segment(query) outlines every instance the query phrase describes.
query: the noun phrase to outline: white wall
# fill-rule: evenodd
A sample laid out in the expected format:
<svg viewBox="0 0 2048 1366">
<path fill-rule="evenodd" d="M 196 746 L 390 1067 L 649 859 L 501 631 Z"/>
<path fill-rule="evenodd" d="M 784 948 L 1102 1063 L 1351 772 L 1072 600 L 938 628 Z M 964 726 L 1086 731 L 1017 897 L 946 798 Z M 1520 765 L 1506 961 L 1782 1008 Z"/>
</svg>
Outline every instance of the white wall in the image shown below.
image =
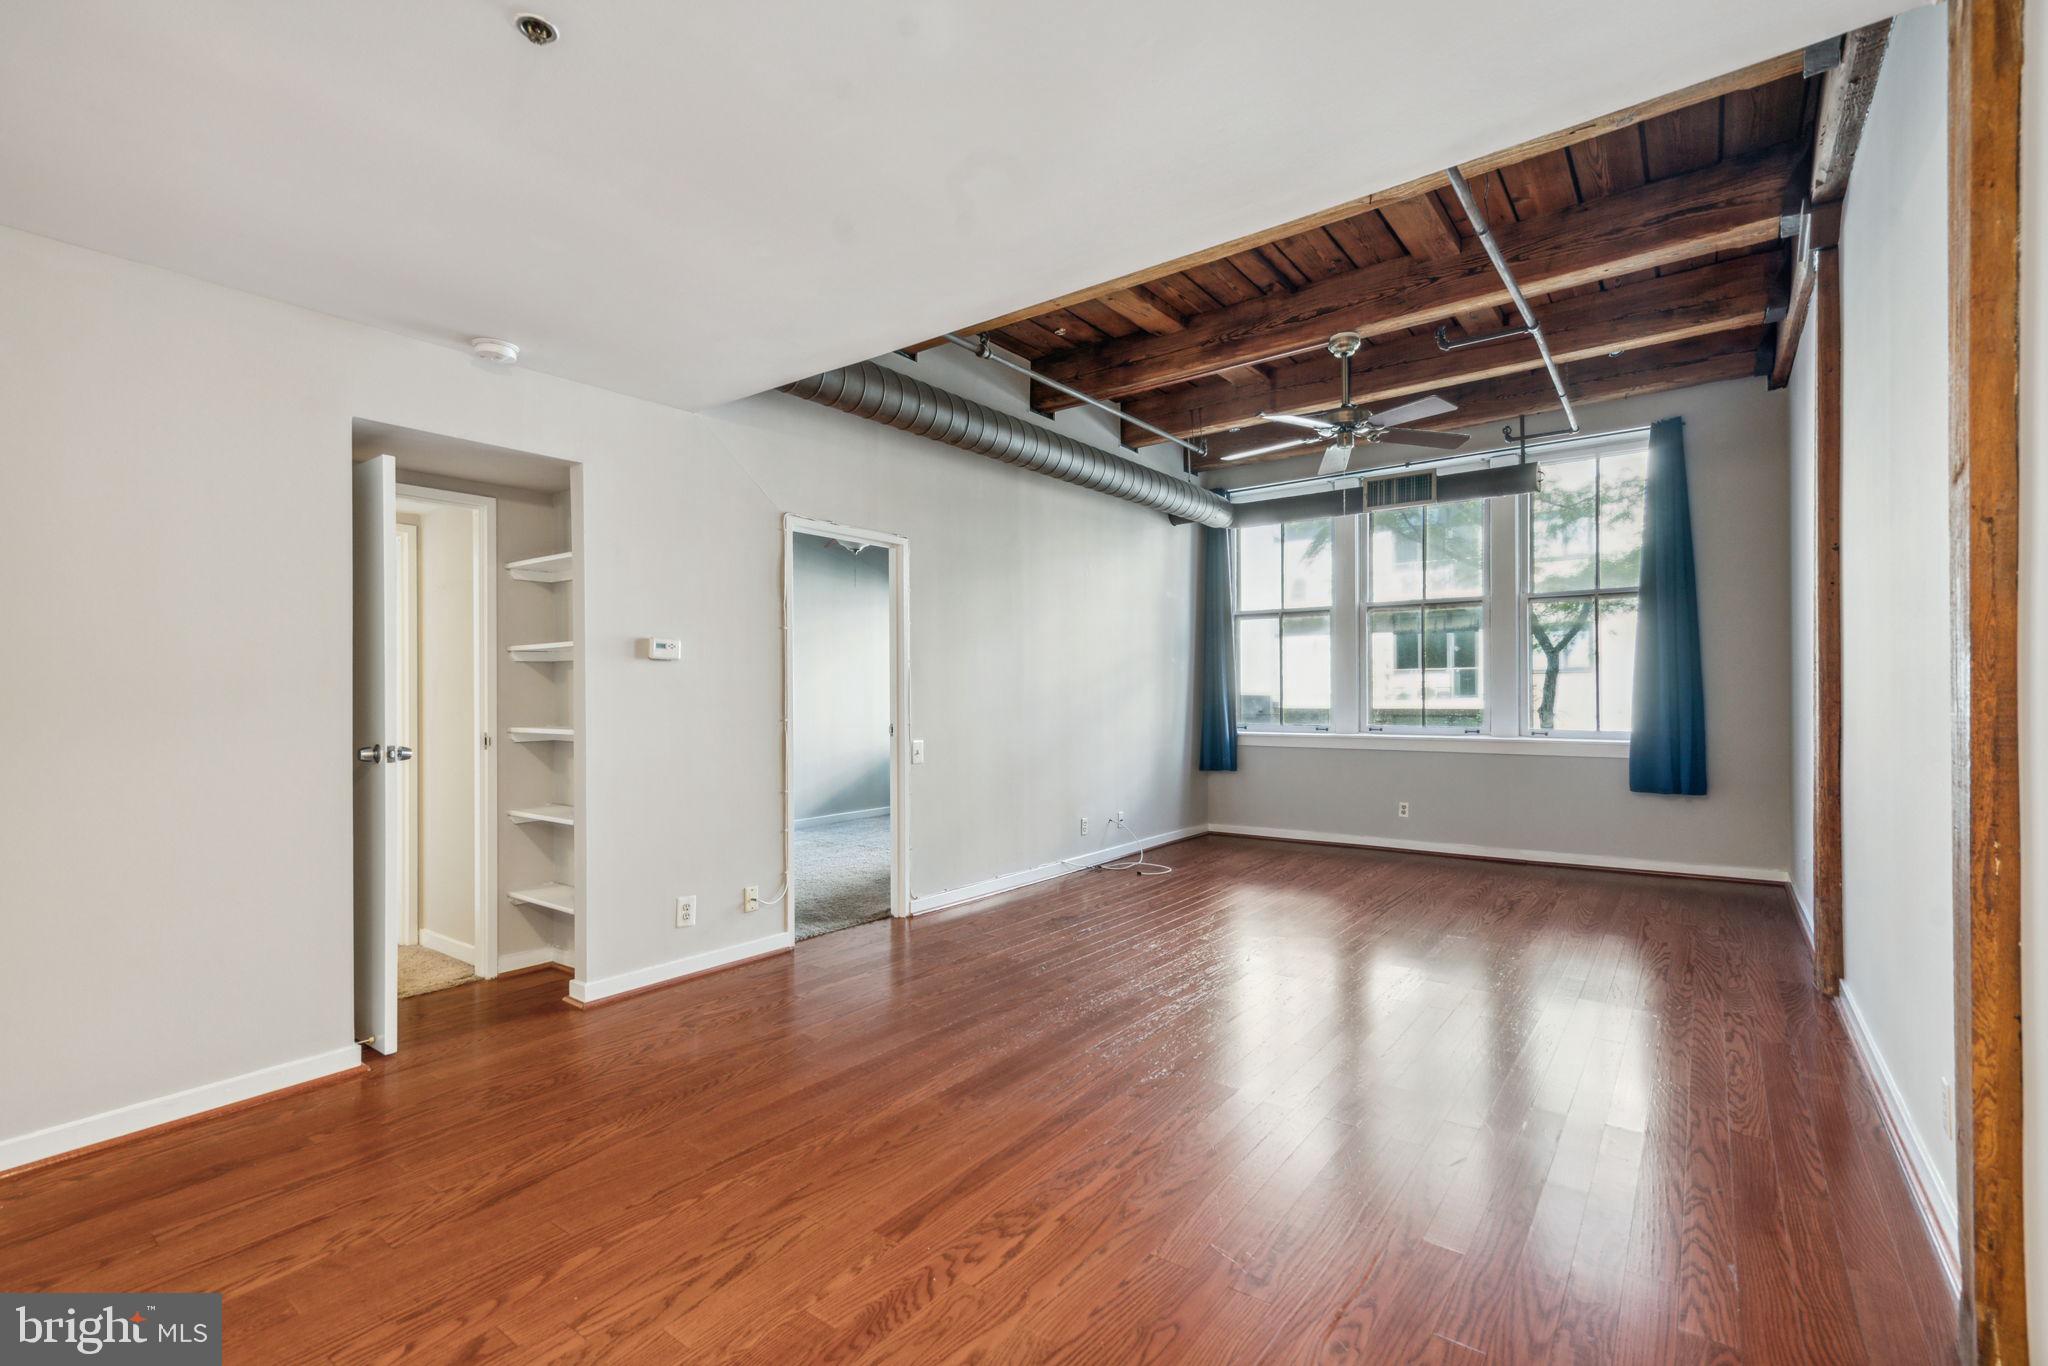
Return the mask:
<svg viewBox="0 0 2048 1366">
<path fill-rule="evenodd" d="M 1881 1078 L 1918 1148 L 1915 1159 L 1953 1230 L 1955 1206 L 1954 1144 L 1946 1129 L 1942 1089 L 1954 1073 L 1947 477 L 1947 170 L 1945 9 L 1929 6 L 1898 17 L 1864 132 L 1844 216 L 1840 254 L 1844 340 L 1842 489 L 1844 998 L 1877 1052 Z M 1811 908 L 1811 526 L 1803 533 L 1790 595 L 1809 614 L 1800 619 L 1795 682 L 1801 742 L 1791 757 L 1806 794 L 1794 812 L 1803 873 L 1795 888 Z M 1805 501 L 1794 516 L 1812 518 L 1814 337 L 1810 332 L 1795 370 L 1794 480 Z"/>
<path fill-rule="evenodd" d="M 909 775 L 912 892 L 927 895 L 1084 853 L 1075 814 L 1128 809 L 1133 836 L 1198 824 L 1189 662 L 1195 533 L 1154 513 L 772 394 L 700 417 L 515 369 L 9 230 L 0 230 L 0 370 L 13 557 L 36 572 L 36 590 L 8 596 L 0 700 L 20 726 L 0 793 L 0 843 L 10 935 L 0 1009 L 11 1047 L 0 1067 L 0 1167 L 351 1062 L 350 431 L 357 417 L 580 462 L 585 797 L 582 972 L 595 992 L 700 955 L 741 952 L 781 929 L 740 911 L 741 886 L 780 882 L 780 516 L 791 511 L 907 534 L 911 540 L 913 717 L 930 759 Z M 986 397 L 1013 389 L 947 355 L 917 362 L 917 373 Z M 634 639 L 654 633 L 685 639 L 682 669 L 636 659 Z M 674 897 L 700 895 L 699 924 L 674 928 Z M 1100 423 L 1063 415 L 1061 428 L 1099 437 Z"/>
<path fill-rule="evenodd" d="M 831 540 L 799 533 L 794 538 L 793 741 L 795 748 L 795 815 L 799 821 L 889 806 L 890 606 L 888 552 L 879 546 L 852 551 Z"/>
<path fill-rule="evenodd" d="M 1789 788 L 1784 757 L 1789 740 L 1785 524 L 1781 511 L 1787 493 L 1785 400 L 1748 379 L 1587 407 L 1581 415 L 1587 432 L 1621 429 L 1673 415 L 1684 418 L 1708 698 L 1710 794 L 1703 798 L 1658 797 L 1629 793 L 1625 752 L 1599 757 L 1386 748 L 1240 746 L 1238 773 L 1208 775 L 1210 818 L 1216 824 L 1360 841 L 1781 878 L 1789 864 Z M 1411 803 L 1408 819 L 1396 815 L 1401 800 Z"/>
</svg>

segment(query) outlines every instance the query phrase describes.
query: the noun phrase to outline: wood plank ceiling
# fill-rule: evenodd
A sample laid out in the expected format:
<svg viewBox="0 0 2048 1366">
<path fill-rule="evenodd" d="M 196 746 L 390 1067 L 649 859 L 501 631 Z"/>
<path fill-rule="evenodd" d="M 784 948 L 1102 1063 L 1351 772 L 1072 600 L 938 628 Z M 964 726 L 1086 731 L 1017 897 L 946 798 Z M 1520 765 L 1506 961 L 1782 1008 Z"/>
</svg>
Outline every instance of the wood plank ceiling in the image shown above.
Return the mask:
<svg viewBox="0 0 2048 1366">
<path fill-rule="evenodd" d="M 1413 425 L 1453 429 L 1555 414 L 1556 403 L 1531 341 L 1519 337 L 1449 352 L 1438 347 L 1438 325 L 1454 340 L 1483 336 L 1519 320 L 1456 198 L 1439 175 L 1050 304 L 972 327 L 1041 370 L 1183 437 L 1207 439 L 1208 455 L 1190 461 L 1195 470 L 1302 433 L 1257 419 L 1260 412 L 1306 413 L 1338 403 L 1337 367 L 1322 347 L 1330 333 L 1357 329 L 1369 343 L 1354 363 L 1356 397 L 1368 408 L 1435 391 L 1458 404 L 1457 412 Z M 1768 372 L 1788 291 L 1792 250 L 1783 226 L 1799 208 L 1822 83 L 1795 53 L 1462 167 L 1545 330 L 1576 404 Z M 1051 413 L 1075 400 L 1034 385 L 1033 407 Z M 1159 436 L 1125 423 L 1127 446 L 1157 444 Z"/>
</svg>

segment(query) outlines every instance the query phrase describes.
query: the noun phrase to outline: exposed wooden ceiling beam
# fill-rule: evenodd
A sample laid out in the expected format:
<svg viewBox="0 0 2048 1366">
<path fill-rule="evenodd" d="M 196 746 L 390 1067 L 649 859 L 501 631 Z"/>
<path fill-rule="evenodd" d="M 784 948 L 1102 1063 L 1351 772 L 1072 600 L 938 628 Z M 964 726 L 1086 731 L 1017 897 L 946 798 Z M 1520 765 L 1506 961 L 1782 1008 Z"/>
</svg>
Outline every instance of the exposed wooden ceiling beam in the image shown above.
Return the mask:
<svg viewBox="0 0 2048 1366">
<path fill-rule="evenodd" d="M 1782 264 L 1775 254 L 1745 256 L 1683 272 L 1558 301 L 1543 309 L 1544 332 L 1558 361 L 1586 359 L 1768 322 L 1781 302 L 1773 297 L 1782 279 Z M 1333 407 L 1341 400 L 1337 363 L 1324 356 L 1291 363 L 1262 384 L 1222 386 L 1138 397 L 1124 404 L 1126 413 L 1187 438 L 1255 424 L 1261 412 L 1300 413 Z M 1353 360 L 1353 398 L 1365 406 L 1460 384 L 1539 369 L 1542 361 L 1530 341 L 1520 338 L 1447 352 L 1428 334 L 1399 337 L 1363 351 Z M 1162 438 L 1137 428 L 1126 428 L 1126 442 L 1156 443 Z"/>
<path fill-rule="evenodd" d="M 1853 165 L 1887 48 L 1891 20 L 1885 19 L 1845 36 L 1840 63 L 1824 74 L 1814 133 L 1814 152 L 1808 190 L 1812 214 L 1839 204 L 1846 195 Z M 1782 387 L 1789 379 L 1808 311 L 1806 306 L 1814 285 L 1816 263 L 1808 243 L 1804 239 L 1794 256 L 1790 292 L 1794 304 L 1778 327 L 1771 376 L 1771 387 Z M 1811 248 L 1831 248 L 1839 218 L 1830 218 L 1822 232 L 1809 233 L 1810 225 L 1802 228 L 1802 239 L 1812 234 Z"/>
<path fill-rule="evenodd" d="M 1281 225 L 1222 243 L 984 321 L 964 332 L 990 332 L 1042 314 L 1203 265 L 1439 189 L 1448 184 L 1441 170 L 1390 188 L 1356 198 Z M 1472 177 L 1642 123 L 1665 113 L 1804 72 L 1804 54 L 1794 51 L 1625 109 L 1600 116 L 1463 163 L 1460 168 Z"/>
<path fill-rule="evenodd" d="M 1631 352 L 1620 357 L 1578 361 L 1561 367 L 1575 403 L 1596 403 L 1757 374 L 1754 336 L 1729 331 Z M 1461 430 L 1556 411 L 1556 395 L 1541 372 L 1468 384 L 1445 394 L 1459 405 L 1456 412 L 1409 424 L 1426 429 Z M 1193 462 L 1197 470 L 1291 458 L 1314 452 L 1314 446 L 1235 462 L 1224 459 L 1235 449 L 1248 449 L 1275 441 L 1273 427 L 1221 437 L 1211 443 L 1208 457 Z"/>
<path fill-rule="evenodd" d="M 1290 296 L 1259 298 L 1190 319 L 1181 332 L 1163 336 L 1132 336 L 1045 362 L 1042 372 L 1107 399 L 1319 347 L 1335 331 L 1353 329 L 1376 335 L 1434 323 L 1463 310 L 1507 303 L 1510 298 L 1479 243 L 1473 242 L 1441 260 L 1400 257 L 1313 284 Z M 1527 294 L 1538 295 L 1727 251 L 1737 251 L 1778 239 L 1796 156 L 1789 148 L 1739 158 L 1521 223 L 1497 226 L 1495 235 Z"/>
</svg>

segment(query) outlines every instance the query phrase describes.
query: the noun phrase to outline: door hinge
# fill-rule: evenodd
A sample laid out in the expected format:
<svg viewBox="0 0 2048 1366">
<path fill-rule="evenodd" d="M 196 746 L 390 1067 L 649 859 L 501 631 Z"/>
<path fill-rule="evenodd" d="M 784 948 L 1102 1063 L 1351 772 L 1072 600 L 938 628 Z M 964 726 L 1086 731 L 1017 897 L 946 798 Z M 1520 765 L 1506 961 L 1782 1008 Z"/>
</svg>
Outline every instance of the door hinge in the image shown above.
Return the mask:
<svg viewBox="0 0 2048 1366">
<path fill-rule="evenodd" d="M 492 747 L 492 737 L 490 733 L 484 733 L 482 736 L 482 747 L 487 750 Z"/>
</svg>

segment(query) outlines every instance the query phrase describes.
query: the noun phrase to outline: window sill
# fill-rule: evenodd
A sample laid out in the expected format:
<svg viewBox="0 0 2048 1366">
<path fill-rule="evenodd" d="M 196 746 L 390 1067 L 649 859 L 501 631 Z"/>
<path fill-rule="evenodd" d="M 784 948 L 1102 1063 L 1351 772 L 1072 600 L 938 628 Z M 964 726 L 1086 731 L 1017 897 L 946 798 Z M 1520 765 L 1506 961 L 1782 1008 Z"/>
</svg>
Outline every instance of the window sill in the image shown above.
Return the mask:
<svg viewBox="0 0 2048 1366">
<path fill-rule="evenodd" d="M 1559 758 L 1595 758 L 1626 761 L 1630 742 L 1619 739 L 1554 738 L 1536 736 L 1434 735 L 1240 730 L 1238 743 L 1254 747 L 1353 750 L 1405 751 L 1497 755 L 1506 754 Z"/>
</svg>

